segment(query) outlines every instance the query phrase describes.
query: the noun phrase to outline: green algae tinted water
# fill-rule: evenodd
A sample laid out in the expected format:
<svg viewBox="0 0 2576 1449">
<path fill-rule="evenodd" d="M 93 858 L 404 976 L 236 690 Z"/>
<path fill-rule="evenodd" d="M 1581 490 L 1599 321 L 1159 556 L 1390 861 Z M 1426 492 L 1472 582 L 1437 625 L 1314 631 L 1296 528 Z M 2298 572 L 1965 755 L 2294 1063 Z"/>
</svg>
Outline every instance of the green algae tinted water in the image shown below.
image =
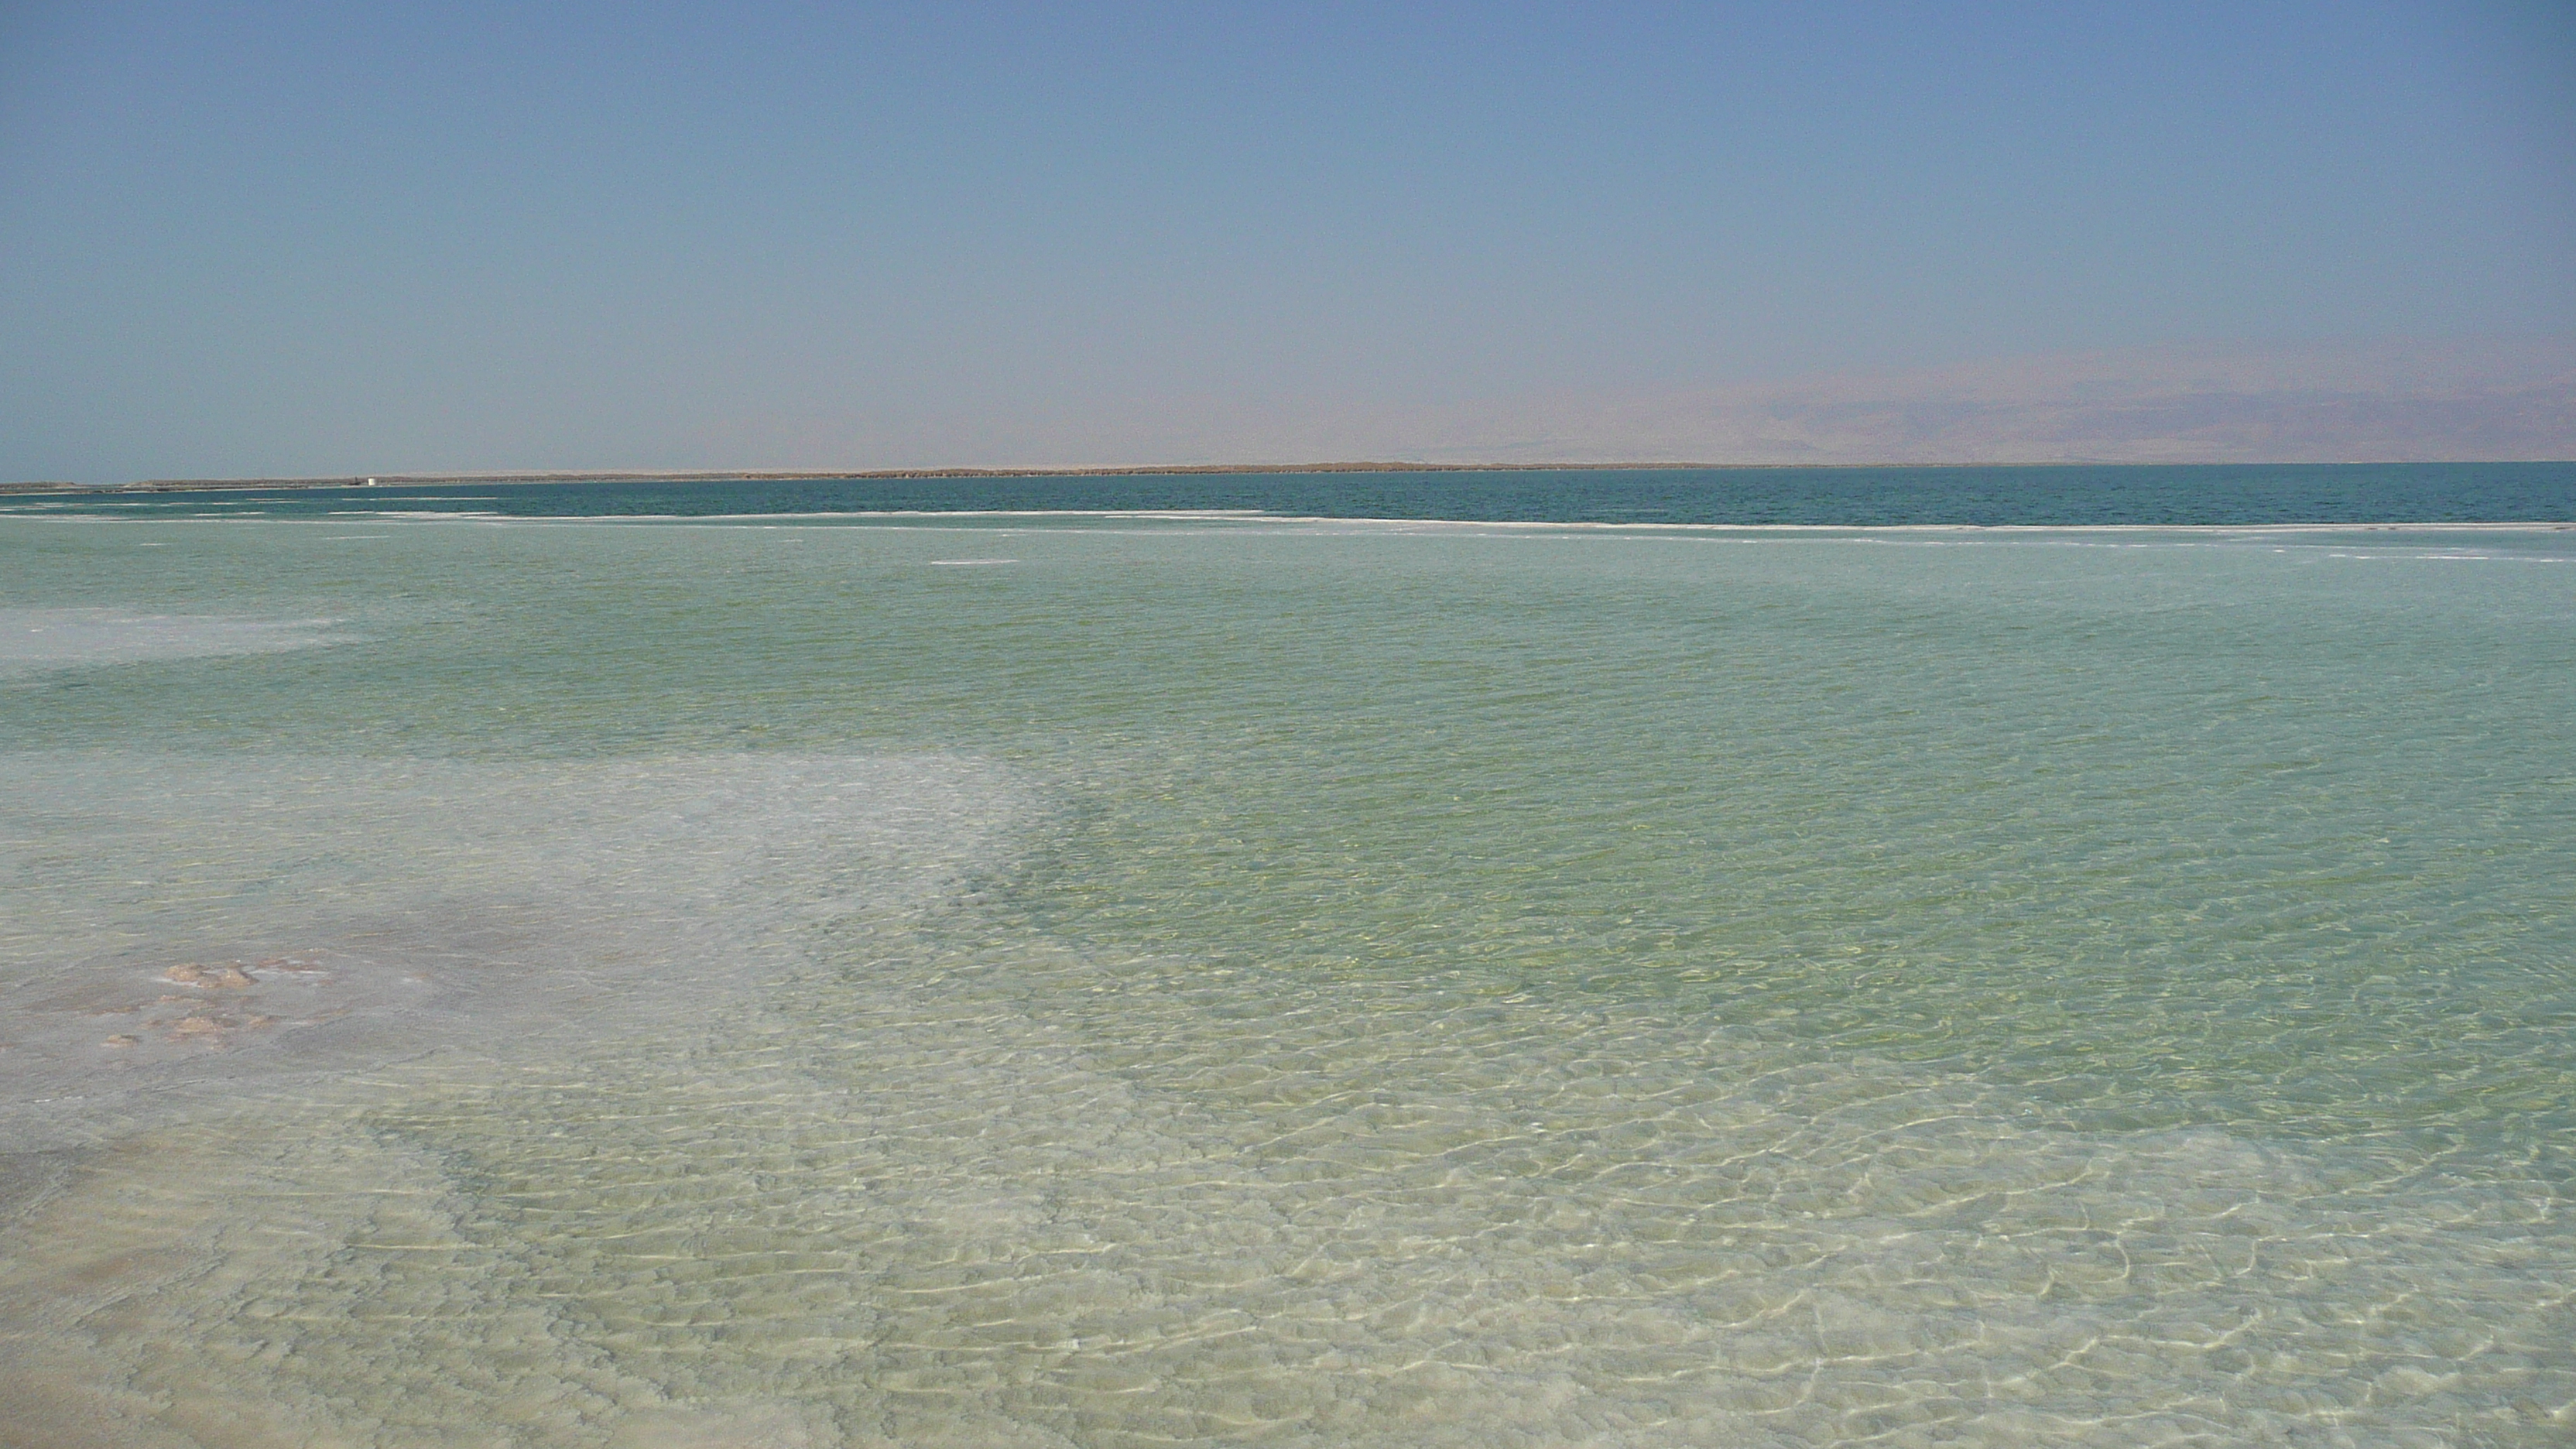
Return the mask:
<svg viewBox="0 0 2576 1449">
<path fill-rule="evenodd" d="M 1141 518 L 521 522 L 342 516 L 300 520 L 0 519 L 1 852 L 1 1382 L 17 1442 L 123 1444 L 2551 1444 L 2576 1431 L 2576 534 L 2562 531 L 1738 531 Z"/>
</svg>

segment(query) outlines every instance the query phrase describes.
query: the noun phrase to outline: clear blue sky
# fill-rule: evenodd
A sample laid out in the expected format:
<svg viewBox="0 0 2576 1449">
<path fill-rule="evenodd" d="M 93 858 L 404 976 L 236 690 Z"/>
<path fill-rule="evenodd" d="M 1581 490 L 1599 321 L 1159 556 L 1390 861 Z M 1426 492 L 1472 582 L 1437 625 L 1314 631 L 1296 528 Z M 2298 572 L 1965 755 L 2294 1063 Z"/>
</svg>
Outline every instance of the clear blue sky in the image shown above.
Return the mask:
<svg viewBox="0 0 2576 1449">
<path fill-rule="evenodd" d="M 0 6 L 0 478 L 564 466 L 973 461 L 983 433 L 1086 453 L 1082 422 L 1219 406 L 1290 411 L 1674 388 L 1829 371 L 2166 342 L 2576 332 L 2576 4 L 896 7 L 803 5 L 53 5 Z"/>
</svg>

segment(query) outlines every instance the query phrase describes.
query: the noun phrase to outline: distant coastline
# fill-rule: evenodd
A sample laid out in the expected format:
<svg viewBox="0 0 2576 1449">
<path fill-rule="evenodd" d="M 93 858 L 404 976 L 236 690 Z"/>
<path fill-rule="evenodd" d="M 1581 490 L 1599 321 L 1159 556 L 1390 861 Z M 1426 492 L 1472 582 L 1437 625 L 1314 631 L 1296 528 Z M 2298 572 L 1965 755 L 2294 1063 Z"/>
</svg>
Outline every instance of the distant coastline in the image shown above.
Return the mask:
<svg viewBox="0 0 2576 1449">
<path fill-rule="evenodd" d="M 1686 461 L 1522 463 L 1449 463 L 1394 461 L 1341 461 L 1285 464 L 1213 464 L 1097 466 L 931 467 L 874 469 L 633 470 L 390 473 L 304 477 L 148 479 L 119 484 L 82 484 L 58 481 L 0 482 L 0 493 L 168 492 L 243 489 L 282 489 L 525 483 L 798 481 L 812 480 L 1374 473 L 1737 469 L 1812 466 L 1774 463 L 1718 464 Z"/>
<path fill-rule="evenodd" d="M 1855 463 L 1650 461 L 1484 462 L 1354 461 L 1284 463 L 892 468 L 873 469 L 625 470 L 469 472 L 418 472 L 289 477 L 143 479 L 117 484 L 84 484 L 66 481 L 0 482 L 0 494 L 92 494 L 173 492 L 609 482 L 718 482 L 1014 478 L 1637 471 L 1826 471 L 1904 469 L 2008 468 L 2013 469 L 2215 467 L 2266 466 L 2240 463 L 2179 464 L 2071 458 L 2041 461 L 1911 460 Z M 2275 466 L 2388 466 L 2378 462 L 2316 460 Z M 2559 459 L 2510 460 L 2538 464 Z"/>
<path fill-rule="evenodd" d="M 1932 461 L 1885 465 L 1615 463 L 1582 464 L 1357 461 L 1315 464 L 796 470 L 417 472 L 294 478 L 162 479 L 74 488 L 25 485 L 0 494 L 0 514 L 308 518 L 415 512 L 493 518 L 767 518 L 910 514 L 1060 514 L 1196 511 L 1256 513 L 1271 517 L 1616 526 L 1995 527 L 2382 525 L 2548 526 L 2576 520 L 2576 462 L 2493 463 L 2121 464 L 2066 462 L 1971 465 Z"/>
</svg>

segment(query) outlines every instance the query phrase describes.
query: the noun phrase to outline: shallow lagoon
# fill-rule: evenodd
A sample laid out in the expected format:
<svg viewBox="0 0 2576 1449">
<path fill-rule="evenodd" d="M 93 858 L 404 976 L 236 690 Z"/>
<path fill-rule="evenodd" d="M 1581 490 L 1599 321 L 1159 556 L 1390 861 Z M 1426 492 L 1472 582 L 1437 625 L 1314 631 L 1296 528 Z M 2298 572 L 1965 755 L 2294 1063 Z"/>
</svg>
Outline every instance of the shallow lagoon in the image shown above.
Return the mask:
<svg viewBox="0 0 2576 1449">
<path fill-rule="evenodd" d="M 2576 1428 L 2576 1056 L 2576 533 L 1612 529 L 1111 517 L 693 522 L 0 519 L 1 607 L 60 635 L 3 673 L 6 1053 L 5 1389 L 46 1443 L 1005 1444 L 2552 1443 Z"/>
</svg>

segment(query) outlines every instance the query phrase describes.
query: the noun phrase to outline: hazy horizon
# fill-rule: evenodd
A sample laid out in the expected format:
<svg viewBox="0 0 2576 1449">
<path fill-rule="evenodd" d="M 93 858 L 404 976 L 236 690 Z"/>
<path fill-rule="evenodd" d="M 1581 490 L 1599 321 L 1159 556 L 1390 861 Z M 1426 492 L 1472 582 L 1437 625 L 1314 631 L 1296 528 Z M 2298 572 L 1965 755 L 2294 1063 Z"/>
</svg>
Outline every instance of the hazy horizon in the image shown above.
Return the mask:
<svg viewBox="0 0 2576 1449">
<path fill-rule="evenodd" d="M 881 8 L 349 14 L 317 7 L 15 7 L 0 27 L 0 480 L 329 475 L 413 471 L 1165 465 L 1397 458 L 1430 462 L 2421 461 L 2576 458 L 2576 19 L 2560 6 L 2086 8 L 1520 11 L 981 10 L 926 17 Z"/>
</svg>

